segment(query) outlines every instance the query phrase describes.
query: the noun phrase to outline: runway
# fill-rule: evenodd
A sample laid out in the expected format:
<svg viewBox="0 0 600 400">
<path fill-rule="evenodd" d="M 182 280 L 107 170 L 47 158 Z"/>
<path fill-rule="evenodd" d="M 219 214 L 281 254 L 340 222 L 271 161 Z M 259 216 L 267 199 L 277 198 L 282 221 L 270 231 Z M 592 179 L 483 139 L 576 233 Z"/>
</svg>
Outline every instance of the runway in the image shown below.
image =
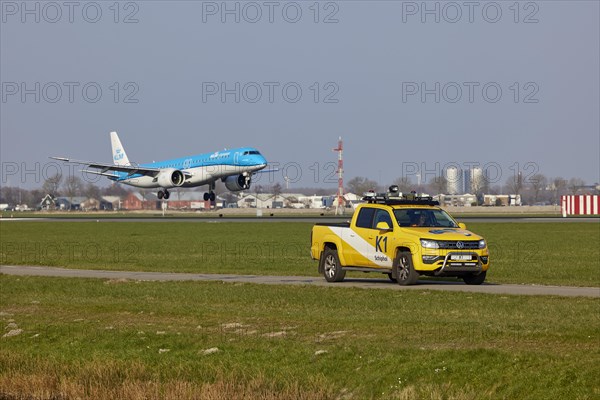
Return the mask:
<svg viewBox="0 0 600 400">
<path fill-rule="evenodd" d="M 467 285 L 457 281 L 419 281 L 415 286 L 401 286 L 384 279 L 364 279 L 348 278 L 338 283 L 327 283 L 323 277 L 297 276 L 269 276 L 222 274 L 202 274 L 118 271 L 68 269 L 65 268 L 31 266 L 0 266 L 0 274 L 23 276 L 63 277 L 78 278 L 125 279 L 136 281 L 215 281 L 237 283 L 247 283 L 271 285 L 284 285 L 345 288 L 377 289 L 384 290 L 406 290 L 419 291 L 428 290 L 475 293 L 513 295 L 544 295 L 570 297 L 600 297 L 600 288 L 586 287 L 551 286 L 531 285 L 499 284 Z"/>
<path fill-rule="evenodd" d="M 64 222 L 81 223 L 88 222 L 107 223 L 130 222 L 150 222 L 155 223 L 176 222 L 199 223 L 275 223 L 279 222 L 292 223 L 298 222 L 311 223 L 336 223 L 349 221 L 351 217 L 346 218 L 334 217 L 271 217 L 269 216 L 261 217 L 158 217 L 124 217 L 120 218 L 106 217 L 81 217 L 65 218 L 55 217 L 21 218 L 1 218 L 0 222 Z M 600 218 L 596 217 L 564 218 L 560 217 L 465 217 L 461 218 L 456 218 L 459 222 L 470 223 L 579 223 L 583 222 L 590 223 L 600 223 Z"/>
</svg>

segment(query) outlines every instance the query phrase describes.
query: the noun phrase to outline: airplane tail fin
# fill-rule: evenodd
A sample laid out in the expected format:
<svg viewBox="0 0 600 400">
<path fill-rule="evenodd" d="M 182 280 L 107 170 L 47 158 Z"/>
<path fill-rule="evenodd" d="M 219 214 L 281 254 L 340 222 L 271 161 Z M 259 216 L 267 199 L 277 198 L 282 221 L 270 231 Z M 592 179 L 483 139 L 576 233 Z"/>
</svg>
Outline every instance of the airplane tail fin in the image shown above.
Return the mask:
<svg viewBox="0 0 600 400">
<path fill-rule="evenodd" d="M 114 132 L 110 132 L 112 151 L 113 161 L 115 165 L 127 166 L 131 165 L 124 149 L 116 132 L 112 131 Z"/>
</svg>

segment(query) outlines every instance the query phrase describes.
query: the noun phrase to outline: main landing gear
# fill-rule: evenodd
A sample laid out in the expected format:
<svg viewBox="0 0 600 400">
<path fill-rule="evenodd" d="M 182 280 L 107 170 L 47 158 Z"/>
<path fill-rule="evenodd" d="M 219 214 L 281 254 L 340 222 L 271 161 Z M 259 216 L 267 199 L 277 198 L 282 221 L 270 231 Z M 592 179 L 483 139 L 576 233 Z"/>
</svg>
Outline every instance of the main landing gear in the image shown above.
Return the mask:
<svg viewBox="0 0 600 400">
<path fill-rule="evenodd" d="M 162 189 L 158 191 L 157 196 L 159 200 L 163 200 L 161 199 L 167 200 L 169 199 L 170 193 L 167 189 Z"/>
<path fill-rule="evenodd" d="M 214 202 L 216 198 L 216 196 L 214 190 L 216 185 L 214 183 L 209 186 L 209 191 L 210 192 L 204 193 L 204 201 L 209 201 Z M 170 196 L 170 192 L 166 189 L 161 189 L 157 192 L 157 196 L 159 200 L 168 200 Z"/>
<path fill-rule="evenodd" d="M 216 186 L 215 182 L 212 182 L 209 186 L 209 191 L 208 193 L 204 193 L 204 201 L 209 201 L 214 202 L 216 198 L 216 196 L 214 192 Z"/>
<path fill-rule="evenodd" d="M 216 198 L 215 192 L 211 191 L 207 193 L 204 193 L 204 199 L 205 201 L 209 201 L 214 202 Z"/>
</svg>

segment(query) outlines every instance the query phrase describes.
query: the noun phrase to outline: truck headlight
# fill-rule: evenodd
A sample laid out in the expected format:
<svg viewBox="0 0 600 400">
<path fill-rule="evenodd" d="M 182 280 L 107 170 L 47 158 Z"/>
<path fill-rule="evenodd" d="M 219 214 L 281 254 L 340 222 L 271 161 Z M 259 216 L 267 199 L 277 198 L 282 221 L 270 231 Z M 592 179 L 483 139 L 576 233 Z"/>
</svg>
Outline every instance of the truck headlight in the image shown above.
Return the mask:
<svg viewBox="0 0 600 400">
<path fill-rule="evenodd" d="M 486 243 L 484 239 L 480 239 L 482 240 L 479 240 L 479 249 L 484 249 L 486 247 Z"/>
<path fill-rule="evenodd" d="M 438 241 L 432 240 L 421 239 L 420 241 L 423 248 L 438 249 L 439 247 Z"/>
</svg>

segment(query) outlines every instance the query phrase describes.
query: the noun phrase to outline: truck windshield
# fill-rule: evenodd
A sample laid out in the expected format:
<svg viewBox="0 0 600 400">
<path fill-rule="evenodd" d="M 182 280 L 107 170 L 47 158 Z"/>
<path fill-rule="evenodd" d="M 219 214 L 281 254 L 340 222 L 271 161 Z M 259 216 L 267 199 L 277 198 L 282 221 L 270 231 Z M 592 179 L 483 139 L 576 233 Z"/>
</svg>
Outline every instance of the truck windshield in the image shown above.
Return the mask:
<svg viewBox="0 0 600 400">
<path fill-rule="evenodd" d="M 399 226 L 404 227 L 438 227 L 457 228 L 458 226 L 450 216 L 444 211 L 440 209 L 431 209 L 415 208 L 413 209 L 403 208 L 394 210 L 394 214 Z"/>
</svg>

